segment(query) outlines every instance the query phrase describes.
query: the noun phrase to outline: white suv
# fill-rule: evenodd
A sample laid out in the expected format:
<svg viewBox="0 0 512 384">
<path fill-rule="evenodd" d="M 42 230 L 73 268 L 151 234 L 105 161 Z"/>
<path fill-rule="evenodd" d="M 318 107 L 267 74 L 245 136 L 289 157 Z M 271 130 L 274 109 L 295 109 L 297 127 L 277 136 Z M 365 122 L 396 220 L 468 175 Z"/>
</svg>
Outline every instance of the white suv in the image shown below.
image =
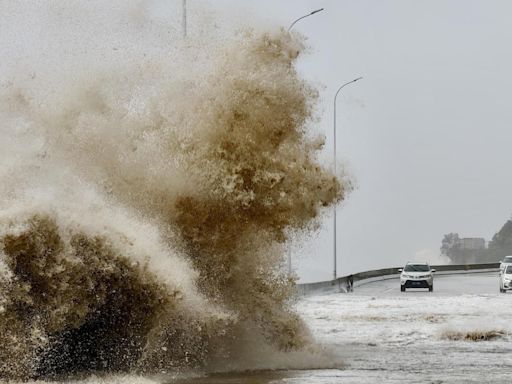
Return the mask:
<svg viewBox="0 0 512 384">
<path fill-rule="evenodd" d="M 500 283 L 500 292 L 504 293 L 508 290 L 512 290 L 512 265 L 508 265 L 501 269 L 500 270 L 500 275 L 499 273 Z"/>
<path fill-rule="evenodd" d="M 500 270 L 501 270 L 505 267 L 509 265 L 512 265 L 512 256 L 505 256 L 503 260 L 500 263 Z"/>
<path fill-rule="evenodd" d="M 403 269 L 399 269 L 398 271 L 401 272 L 400 281 L 400 288 L 403 293 L 407 288 L 428 288 L 431 293 L 433 290 L 433 273 L 436 270 L 430 268 L 429 264 L 425 263 L 407 263 Z"/>
</svg>

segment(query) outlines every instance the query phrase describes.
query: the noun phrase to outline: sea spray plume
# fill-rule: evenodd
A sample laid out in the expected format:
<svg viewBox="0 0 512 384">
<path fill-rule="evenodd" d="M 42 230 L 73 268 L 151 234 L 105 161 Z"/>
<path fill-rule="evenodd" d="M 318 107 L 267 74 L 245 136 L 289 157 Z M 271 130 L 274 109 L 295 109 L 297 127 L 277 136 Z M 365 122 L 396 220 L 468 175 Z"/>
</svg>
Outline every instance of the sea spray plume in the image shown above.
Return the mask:
<svg viewBox="0 0 512 384">
<path fill-rule="evenodd" d="M 153 349 L 164 349 L 172 353 L 173 358 L 167 361 L 167 367 L 179 368 L 198 364 L 198 359 L 203 361 L 210 350 L 206 344 L 217 333 L 224 335 L 230 321 L 229 316 L 203 302 L 189 285 L 187 275 L 195 275 L 168 253 L 168 265 L 157 258 L 166 248 L 158 250 L 158 239 L 153 238 L 149 247 L 129 229 L 118 233 L 122 226 L 114 225 L 119 222 L 133 225 L 148 237 L 153 237 L 146 227 L 130 222 L 130 217 L 117 217 L 115 209 L 107 212 L 116 219 L 110 221 L 99 215 L 102 228 L 97 230 L 88 228 L 90 218 L 82 216 L 80 225 L 72 213 L 64 218 L 60 215 L 69 212 L 62 205 L 60 214 L 49 212 L 35 215 L 18 211 L 15 222 L 9 222 L 2 216 L 3 274 L 1 289 L 0 340 L 2 341 L 0 371 L 2 378 L 28 378 L 36 376 L 70 375 L 101 370 L 112 372 L 145 370 L 145 356 L 153 354 Z M 150 336 L 161 328 L 172 328 L 173 340 L 155 340 Z M 173 278 L 173 269 L 182 276 Z M 154 252 L 151 256 L 145 254 L 144 249 Z M 104 237 L 102 230 L 110 235 Z M 75 205 L 72 211 L 79 211 Z"/>
<path fill-rule="evenodd" d="M 198 107 L 210 118 L 204 124 L 209 135 L 207 142 L 194 142 L 195 151 L 188 171 L 202 181 L 202 187 L 192 195 L 179 196 L 170 217 L 184 238 L 188 253 L 201 273 L 200 282 L 204 292 L 233 308 L 238 309 L 251 328 L 256 328 L 281 348 L 295 348 L 302 345 L 304 333 L 300 322 L 287 306 L 292 282 L 278 269 L 283 256 L 273 248 L 272 243 L 286 241 L 286 229 L 306 228 L 318 214 L 321 207 L 327 206 L 343 195 L 342 187 L 334 177 L 321 168 L 315 161 L 317 146 L 306 137 L 305 126 L 311 116 L 316 91 L 299 79 L 292 63 L 304 47 L 285 33 L 273 35 L 251 36 L 234 52 L 228 52 L 210 80 L 210 89 L 215 91 L 215 99 L 211 96 Z"/>
<path fill-rule="evenodd" d="M 36 373 L 46 374 L 59 372 L 63 368 L 72 371 L 76 370 L 108 368 L 114 370 L 131 368 L 143 348 L 145 335 L 153 324 L 155 311 L 169 304 L 178 292 L 168 292 L 140 267 L 121 257 L 100 237 L 89 237 L 82 233 L 72 233 L 67 242 L 63 239 L 55 222 L 47 217 L 33 216 L 20 233 L 6 233 L 2 239 L 5 262 L 16 277 L 2 287 L 6 295 L 3 306 L 5 312 L 11 316 L 8 322 L 1 322 L 5 341 L 22 345 L 25 350 L 27 362 L 21 361 L 22 367 L 17 367 L 12 355 L 4 356 L 2 371 L 22 368 L 16 375 L 30 376 Z M 11 353 L 17 346 L 10 345 L 3 352 Z M 13 329 L 17 334 L 9 335 Z M 21 322 L 21 330 L 17 329 Z"/>
<path fill-rule="evenodd" d="M 170 225 L 173 242 L 175 232 L 180 235 L 182 247 L 200 272 L 199 283 L 203 294 L 237 312 L 243 321 L 240 327 L 263 333 L 281 348 L 293 348 L 303 344 L 300 322 L 286 304 L 292 290 L 292 282 L 278 269 L 283 255 L 272 244 L 285 241 L 286 229 L 305 229 L 318 214 L 321 208 L 342 197 L 343 189 L 338 181 L 316 163 L 315 155 L 320 146 L 318 139 L 308 139 L 306 125 L 311 117 L 317 92 L 297 76 L 293 63 L 304 47 L 301 41 L 282 31 L 272 34 L 244 34 L 234 41 L 229 41 L 204 65 L 190 64 L 190 71 L 173 73 L 172 79 L 163 80 L 138 112 L 124 110 L 123 105 L 137 105 L 138 92 L 145 87 L 135 80 L 132 91 L 118 103 L 104 88 L 93 88 L 82 94 L 82 100 L 95 100 L 79 113 L 68 111 L 56 120 L 70 126 L 66 143 L 73 147 L 73 155 L 95 153 L 92 166 L 107 171 L 104 183 L 108 191 L 128 205 L 136 207 Z M 98 151 L 102 146 L 99 140 L 109 140 L 112 124 L 119 128 L 108 151 Z M 116 77 L 101 79 L 112 89 L 126 88 L 126 76 L 120 88 Z M 89 116 L 96 125 L 94 129 L 76 130 L 77 126 L 88 120 Z M 83 162 L 92 162 L 84 156 Z"/>
<path fill-rule="evenodd" d="M 305 132 L 318 93 L 298 77 L 293 65 L 304 46 L 300 40 L 282 31 L 269 34 L 248 33 L 209 51 L 215 55 L 196 54 L 194 44 L 184 54 L 196 58 L 184 72 L 163 61 L 87 72 L 87 76 L 62 87 L 50 99 L 33 100 L 18 90 L 1 104 L 10 124 L 29 126 L 34 139 L 34 156 L 24 156 L 14 170 L 1 171 L 11 182 L 5 193 L 15 199 L 1 206 L 24 206 L 30 198 L 39 202 L 32 215 L 4 212 L 1 240 L 6 269 L 0 318 L 7 339 L 0 352 L 6 358 L 0 372 L 3 377 L 27 377 L 43 373 L 71 373 L 87 370 L 132 371 L 166 371 L 182 366 L 206 365 L 215 370 L 246 340 L 259 340 L 281 350 L 298 349 L 308 340 L 307 330 L 289 305 L 294 283 L 282 272 L 282 246 L 288 230 L 308 229 L 323 208 L 343 198 L 345 186 L 317 164 L 315 155 L 321 146 Z M 178 270 L 196 281 L 199 293 L 186 284 L 174 284 L 178 250 L 197 272 L 182 266 Z M 150 223 L 160 235 L 147 238 L 146 231 L 138 230 L 141 221 Z M 92 201 L 84 200 L 84 189 L 93 189 L 97 193 Z M 146 244 L 135 251 L 130 248 L 132 242 Z M 168 245 L 155 247 L 164 238 Z M 125 210 L 131 214 L 113 214 Z"/>
</svg>

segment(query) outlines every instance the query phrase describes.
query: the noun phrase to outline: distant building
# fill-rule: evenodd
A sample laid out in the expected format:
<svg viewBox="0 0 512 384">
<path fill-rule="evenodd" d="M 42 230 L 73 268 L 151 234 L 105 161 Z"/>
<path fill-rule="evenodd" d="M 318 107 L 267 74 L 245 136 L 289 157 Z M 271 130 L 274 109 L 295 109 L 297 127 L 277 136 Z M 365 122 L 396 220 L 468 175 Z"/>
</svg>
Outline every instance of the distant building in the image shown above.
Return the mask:
<svg viewBox="0 0 512 384">
<path fill-rule="evenodd" d="M 486 249 L 486 242 L 484 238 L 460 238 L 462 239 L 458 239 L 458 245 L 459 249 L 466 250 L 477 250 Z"/>
</svg>

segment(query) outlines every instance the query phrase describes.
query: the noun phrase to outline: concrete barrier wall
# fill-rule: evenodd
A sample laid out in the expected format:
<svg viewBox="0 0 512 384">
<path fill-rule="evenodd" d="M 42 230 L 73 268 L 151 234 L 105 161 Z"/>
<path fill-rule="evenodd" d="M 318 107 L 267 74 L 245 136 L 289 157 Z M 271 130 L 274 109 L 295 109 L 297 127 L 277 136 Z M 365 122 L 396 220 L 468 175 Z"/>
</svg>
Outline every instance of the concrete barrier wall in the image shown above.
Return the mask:
<svg viewBox="0 0 512 384">
<path fill-rule="evenodd" d="M 335 280 L 312 283 L 297 284 L 297 295 L 302 296 L 325 293 L 340 292 L 346 292 L 347 283 L 349 276 L 343 276 Z M 445 265 L 430 266 L 436 270 L 436 274 L 476 273 L 498 271 L 499 263 L 486 263 L 484 264 Z M 357 287 L 374 281 L 397 278 L 399 277 L 398 269 L 403 267 L 396 267 L 394 268 L 387 268 L 357 273 L 352 275 L 353 287 Z"/>
</svg>

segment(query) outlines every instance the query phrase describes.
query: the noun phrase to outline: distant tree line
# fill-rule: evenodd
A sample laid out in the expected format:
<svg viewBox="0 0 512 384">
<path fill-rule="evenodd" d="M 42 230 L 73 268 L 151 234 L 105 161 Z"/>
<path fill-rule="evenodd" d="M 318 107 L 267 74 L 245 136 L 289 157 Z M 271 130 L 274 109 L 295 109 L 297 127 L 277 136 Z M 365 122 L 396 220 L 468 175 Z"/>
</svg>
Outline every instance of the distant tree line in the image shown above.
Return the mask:
<svg viewBox="0 0 512 384">
<path fill-rule="evenodd" d="M 441 246 L 441 254 L 448 257 L 453 264 L 479 263 L 494 262 L 501 260 L 507 255 L 512 255 L 512 220 L 508 220 L 498 232 L 493 237 L 489 242 L 487 248 L 477 249 L 468 249 L 461 246 L 461 239 L 457 233 L 451 233 L 444 235 Z"/>
</svg>

